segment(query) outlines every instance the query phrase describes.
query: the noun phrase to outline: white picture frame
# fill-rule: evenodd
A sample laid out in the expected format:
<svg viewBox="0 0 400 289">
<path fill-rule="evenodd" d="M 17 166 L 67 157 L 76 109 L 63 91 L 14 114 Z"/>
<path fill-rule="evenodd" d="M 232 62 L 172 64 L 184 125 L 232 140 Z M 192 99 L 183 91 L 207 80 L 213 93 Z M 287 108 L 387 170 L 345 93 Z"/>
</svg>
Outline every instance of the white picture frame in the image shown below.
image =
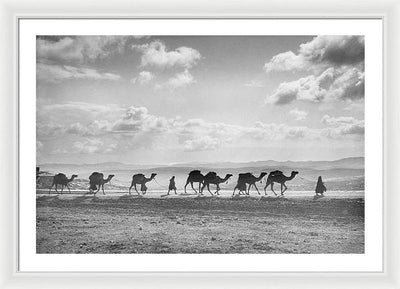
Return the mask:
<svg viewBox="0 0 400 289">
<path fill-rule="evenodd" d="M 190 5 L 184 2 L 162 3 L 153 2 L 139 3 L 135 6 L 132 2 L 124 1 L 111 3 L 101 2 L 96 11 L 86 14 L 88 9 L 85 4 L 78 1 L 61 2 L 57 4 L 36 2 L 38 8 L 29 8 L 28 1 L 2 1 L 3 22 L 2 29 L 8 43 L 14 44 L 1 47 L 4 66 L 2 70 L 2 95 L 3 111 L 1 115 L 3 122 L 2 138 L 11 141 L 1 143 L 1 151 L 4 162 L 2 173 L 5 181 L 2 206 L 3 233 L 1 243 L 3 251 L 3 261 L 0 268 L 2 284 L 4 288 L 39 286 L 43 288 L 66 287 L 131 287 L 135 285 L 142 287 L 169 286 L 175 288 L 186 287 L 196 283 L 195 287 L 228 287 L 236 288 L 247 287 L 254 288 L 277 284 L 282 288 L 291 288 L 305 285 L 309 288 L 324 287 L 396 288 L 400 287 L 398 273 L 398 254 L 395 246 L 399 238 L 397 231 L 399 216 L 395 206 L 398 200 L 395 190 L 398 184 L 396 177 L 399 156 L 396 148 L 399 143 L 395 133 L 398 129 L 399 119 L 396 109 L 399 103 L 396 97 L 399 91 L 399 86 L 395 79 L 398 74 L 399 58 L 396 54 L 399 48 L 398 29 L 399 4 L 394 1 L 389 1 L 378 4 L 370 3 L 370 8 L 360 13 L 354 13 L 354 2 L 342 2 L 341 8 L 337 8 L 337 1 L 330 1 L 322 4 L 315 1 L 304 6 L 296 2 L 279 4 L 247 2 L 244 11 L 238 3 L 231 5 L 212 2 L 206 2 Z M 18 19 L 23 17 L 124 17 L 177 18 L 181 17 L 250 18 L 258 17 L 263 18 L 382 18 L 384 22 L 384 76 L 384 173 L 384 208 L 384 234 L 385 262 L 383 272 L 379 273 L 198 273 L 111 273 L 104 272 L 88 273 L 20 273 L 16 268 L 18 219 L 16 213 L 19 204 L 17 199 L 18 181 L 17 167 L 18 161 L 18 106 L 16 74 L 17 70 L 17 52 L 16 54 Z M 70 13 L 70 7 L 79 12 Z M 169 10 L 175 13 L 164 13 Z M 218 10 L 222 12 L 214 14 Z"/>
</svg>

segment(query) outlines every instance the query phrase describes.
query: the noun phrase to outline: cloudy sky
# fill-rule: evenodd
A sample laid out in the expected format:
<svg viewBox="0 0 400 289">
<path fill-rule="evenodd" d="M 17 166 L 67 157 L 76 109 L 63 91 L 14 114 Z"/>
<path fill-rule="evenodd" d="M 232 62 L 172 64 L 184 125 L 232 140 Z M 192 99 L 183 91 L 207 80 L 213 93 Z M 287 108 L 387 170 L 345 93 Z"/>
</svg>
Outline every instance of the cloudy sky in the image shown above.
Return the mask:
<svg viewBox="0 0 400 289">
<path fill-rule="evenodd" d="M 364 38 L 359 36 L 250 36 L 243 37 L 209 36 L 156 36 L 146 37 L 124 36 L 48 36 L 37 38 L 37 163 L 57 162 L 62 163 L 88 163 L 112 161 L 139 164 L 167 164 L 181 162 L 199 162 L 272 160 L 328 160 L 364 155 Z"/>
</svg>

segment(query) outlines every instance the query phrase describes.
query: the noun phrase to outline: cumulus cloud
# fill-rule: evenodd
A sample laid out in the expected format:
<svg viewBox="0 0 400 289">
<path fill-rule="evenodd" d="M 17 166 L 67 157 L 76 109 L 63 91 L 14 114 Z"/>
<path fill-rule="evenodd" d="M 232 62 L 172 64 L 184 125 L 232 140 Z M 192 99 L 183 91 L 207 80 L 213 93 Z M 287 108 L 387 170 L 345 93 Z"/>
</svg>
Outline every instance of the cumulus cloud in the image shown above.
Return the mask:
<svg viewBox="0 0 400 289">
<path fill-rule="evenodd" d="M 39 37 L 36 42 L 37 54 L 37 58 L 39 62 L 49 61 L 66 64 L 71 63 L 78 64 L 87 63 L 100 58 L 104 58 L 112 54 L 123 52 L 125 45 L 129 38 L 124 36 L 74 36 L 76 37 L 67 36 L 65 37 Z"/>
<path fill-rule="evenodd" d="M 106 153 L 110 153 L 114 151 L 117 147 L 117 144 L 113 143 L 109 144 L 106 144 L 102 141 L 98 139 L 92 138 L 88 138 L 81 141 L 77 141 L 73 143 L 71 150 L 71 152 L 82 154 Z M 69 152 L 68 149 L 67 152 Z"/>
<path fill-rule="evenodd" d="M 355 67 L 351 68 L 346 67 L 344 68 L 328 68 L 319 75 L 310 75 L 294 81 L 281 83 L 275 91 L 271 95 L 266 98 L 266 103 L 272 103 L 278 105 L 284 105 L 292 102 L 296 100 L 312 102 L 321 102 L 325 100 L 333 101 L 334 100 L 355 100 L 364 98 L 364 73 Z"/>
<path fill-rule="evenodd" d="M 43 112 L 44 115 L 47 115 L 52 112 L 56 114 L 61 114 L 65 115 L 72 111 L 77 111 L 81 114 L 101 114 L 103 115 L 107 113 L 114 112 L 119 113 L 125 110 L 119 106 L 115 104 L 109 104 L 105 105 L 101 104 L 84 102 L 78 102 L 74 102 L 56 103 L 57 104 L 46 103 L 41 105 L 38 112 Z"/>
<path fill-rule="evenodd" d="M 168 120 L 162 117 L 159 117 L 149 114 L 147 108 L 143 107 L 136 107 L 132 106 L 127 108 L 125 114 L 120 119 L 113 123 L 111 127 L 111 131 L 116 132 L 128 133 L 151 132 L 155 131 L 160 132 L 166 131 L 168 128 Z"/>
<path fill-rule="evenodd" d="M 155 89 L 161 89 L 166 88 L 172 90 L 178 89 L 180 88 L 184 88 L 196 82 L 192 74 L 187 70 L 184 71 L 176 74 L 172 77 L 168 79 L 165 83 L 157 85 Z"/>
<path fill-rule="evenodd" d="M 343 136 L 348 135 L 364 135 L 365 131 L 365 125 L 363 120 L 359 120 L 352 117 L 332 117 L 328 115 L 324 115 L 320 121 L 330 127 L 324 130 L 324 134 L 329 137 L 334 138 Z"/>
<path fill-rule="evenodd" d="M 306 111 L 299 110 L 298 108 L 295 108 L 289 111 L 290 116 L 291 115 L 296 119 L 294 120 L 300 121 L 306 119 L 306 118 L 308 114 Z"/>
<path fill-rule="evenodd" d="M 91 68 L 80 68 L 72 66 L 62 65 L 63 66 L 57 65 L 47 64 L 41 63 L 37 63 L 37 80 L 42 81 L 56 83 L 66 80 L 82 79 L 103 80 L 116 81 L 122 78 L 121 76 L 111 73 L 103 73 Z"/>
<path fill-rule="evenodd" d="M 213 138 L 209 136 L 197 136 L 192 139 L 189 139 L 183 142 L 184 150 L 189 152 L 196 151 L 206 151 L 215 150 L 219 148 L 220 144 L 217 139 Z"/>
<path fill-rule="evenodd" d="M 214 122 L 209 122 L 202 119 L 195 119 L 167 118 L 151 114 L 146 107 L 123 107 L 115 108 L 116 114 L 107 119 L 93 119 L 88 122 L 73 122 L 69 124 L 62 125 L 58 123 L 44 122 L 38 122 L 37 128 L 39 141 L 44 141 L 50 138 L 59 137 L 68 134 L 81 138 L 73 143 L 65 150 L 75 153 L 85 153 L 89 154 L 128 150 L 139 147 L 150 149 L 162 139 L 174 140 L 180 149 L 187 152 L 216 150 L 234 145 L 250 145 L 283 141 L 312 140 L 323 138 L 342 138 L 349 136 L 362 135 L 364 127 L 364 122 L 350 117 L 338 117 L 324 116 L 321 121 L 327 127 L 320 129 L 303 126 L 292 126 L 284 124 L 257 122 L 249 126 L 245 126 Z M 298 118 L 306 117 L 301 110 L 295 109 L 290 113 Z M 116 142 L 119 146 L 113 146 Z"/>
<path fill-rule="evenodd" d="M 61 135 L 65 133 L 66 129 L 65 125 L 61 125 L 56 123 L 51 123 L 49 122 L 43 123 L 39 121 L 38 121 L 36 126 L 37 136 L 47 138 Z"/>
<path fill-rule="evenodd" d="M 253 126 L 245 129 L 244 135 L 255 139 L 261 141 L 261 140 L 278 141 L 286 139 L 299 139 L 307 137 L 311 139 L 316 137 L 318 134 L 317 130 L 313 130 L 304 126 L 291 126 L 284 124 L 266 123 L 260 122 L 256 122 Z"/>
<path fill-rule="evenodd" d="M 264 66 L 265 71 L 269 73 L 276 71 L 310 71 L 313 73 L 294 81 L 281 83 L 275 91 L 266 98 L 266 103 L 271 103 L 279 105 L 284 105 L 296 100 L 315 102 L 346 100 L 352 101 L 364 98 L 364 36 L 319 36 L 315 37 L 308 43 L 301 44 L 297 52 L 288 51 L 274 56 Z"/>
<path fill-rule="evenodd" d="M 149 43 L 140 45 L 133 45 L 132 48 L 142 53 L 141 62 L 141 66 L 151 66 L 159 68 L 166 68 L 177 67 L 190 68 L 198 63 L 201 58 L 201 54 L 195 49 L 188 47 L 183 46 L 169 52 L 164 43 L 158 40 L 156 40 Z"/>
<path fill-rule="evenodd" d="M 324 63 L 324 62 L 335 65 L 355 64 L 364 61 L 364 36 L 356 36 L 320 36 L 316 37 L 310 42 L 300 45 L 299 54 L 303 56 L 308 61 L 314 63 Z"/>
<path fill-rule="evenodd" d="M 344 109 L 344 110 L 349 111 L 364 111 L 364 101 L 362 100 L 360 101 L 355 101 L 348 104 Z"/>
<path fill-rule="evenodd" d="M 155 77 L 153 73 L 148 71 L 141 71 L 138 76 L 130 80 L 133 84 L 137 83 L 141 85 L 145 85 L 149 83 Z"/>
<path fill-rule="evenodd" d="M 355 65 L 364 62 L 364 36 L 317 36 L 307 43 L 301 44 L 297 54 L 291 51 L 285 52 L 274 56 L 265 64 L 264 68 L 267 72 L 278 71 L 305 70 L 323 70 L 331 66 Z"/>
<path fill-rule="evenodd" d="M 364 79 L 365 73 L 356 68 L 347 69 L 335 79 L 331 86 L 329 91 L 333 98 L 344 100 L 354 100 L 363 99 L 365 94 L 365 84 Z"/>
</svg>

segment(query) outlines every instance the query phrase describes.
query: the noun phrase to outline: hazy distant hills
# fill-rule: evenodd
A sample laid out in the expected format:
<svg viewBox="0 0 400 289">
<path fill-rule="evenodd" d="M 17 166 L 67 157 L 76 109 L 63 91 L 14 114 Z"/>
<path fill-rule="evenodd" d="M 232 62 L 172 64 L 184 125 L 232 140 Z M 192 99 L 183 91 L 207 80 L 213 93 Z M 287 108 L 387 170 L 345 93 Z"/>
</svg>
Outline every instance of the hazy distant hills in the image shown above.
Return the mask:
<svg viewBox="0 0 400 289">
<path fill-rule="evenodd" d="M 109 170 L 130 170 L 144 169 L 144 170 L 153 168 L 162 169 L 185 168 L 215 168 L 213 169 L 222 168 L 278 168 L 285 167 L 293 169 L 306 169 L 325 170 L 338 168 L 339 169 L 364 169 L 364 157 L 354 157 L 352 158 L 347 158 L 331 161 L 285 161 L 283 162 L 271 160 L 264 161 L 244 162 L 239 163 L 235 162 L 202 163 L 183 163 L 168 165 L 142 165 L 128 164 L 117 162 L 108 162 L 93 164 L 60 164 L 48 163 L 39 165 L 42 170 L 50 170 L 55 171 L 70 170 L 75 172 L 92 170 L 96 171 Z"/>
<path fill-rule="evenodd" d="M 282 170 L 288 177 L 292 170 L 299 171 L 299 175 L 287 184 L 291 190 L 313 190 L 318 176 L 322 177 L 329 190 L 364 190 L 364 157 L 354 157 L 331 161 L 287 161 L 281 162 L 272 160 L 240 163 L 231 162 L 209 163 L 190 163 L 167 165 L 139 165 L 127 164 L 116 162 L 109 162 L 94 164 L 45 164 L 39 165 L 42 171 L 48 171 L 54 174 L 62 172 L 68 175 L 75 174 L 80 175 L 76 183 L 81 183 L 83 188 L 87 186 L 87 179 L 93 171 L 103 172 L 105 175 L 110 174 L 116 175 L 112 182 L 111 186 L 118 189 L 127 187 L 130 183 L 132 175 L 138 173 L 143 173 L 149 175 L 154 172 L 158 174 L 156 178 L 157 182 L 152 182 L 148 184 L 149 189 L 163 189 L 167 187 L 169 178 L 173 175 L 175 176 L 178 189 L 184 186 L 188 173 L 194 169 L 199 169 L 204 174 L 210 171 L 215 171 L 222 177 L 229 173 L 234 175 L 227 184 L 220 185 L 224 188 L 231 189 L 235 186 L 238 173 L 250 172 L 257 176 L 262 172 L 269 172 L 277 169 Z M 259 188 L 263 188 L 263 184 L 259 184 Z"/>
<path fill-rule="evenodd" d="M 352 158 L 346 158 L 333 161 L 285 161 L 283 162 L 271 160 L 263 161 L 247 162 L 239 163 L 231 162 L 209 163 L 190 163 L 172 165 L 175 167 L 203 167 L 226 168 L 231 168 L 254 167 L 280 167 L 301 168 L 324 169 L 341 168 L 360 169 L 364 169 L 364 157 L 354 157 Z"/>
</svg>

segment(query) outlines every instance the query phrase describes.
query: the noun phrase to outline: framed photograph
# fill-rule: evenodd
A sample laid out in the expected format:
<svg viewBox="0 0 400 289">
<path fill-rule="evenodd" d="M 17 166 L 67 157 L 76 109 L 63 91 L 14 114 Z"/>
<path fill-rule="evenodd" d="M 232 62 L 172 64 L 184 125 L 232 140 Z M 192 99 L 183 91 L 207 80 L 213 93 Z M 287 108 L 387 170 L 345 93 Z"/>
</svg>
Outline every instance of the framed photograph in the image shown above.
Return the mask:
<svg viewBox="0 0 400 289">
<path fill-rule="evenodd" d="M 19 19 L 20 42 L 20 93 L 20 179 L 29 180 L 20 183 L 19 203 L 31 213 L 20 214 L 19 265 L 21 271 L 231 271 L 334 271 L 365 271 L 378 272 L 382 270 L 382 143 L 373 141 L 382 138 L 382 19 L 130 19 L 120 20 L 98 19 Z M 103 254 L 104 262 L 98 263 L 98 254 Z M 365 79 L 374 79 L 367 86 Z"/>
<path fill-rule="evenodd" d="M 271 15 L 195 16 L 190 15 L 68 16 L 14 15 L 15 61 L 13 111 L 9 113 L 17 124 L 8 130 L 16 135 L 13 158 L 15 183 L 10 184 L 14 203 L 8 210 L 15 218 L 11 243 L 13 268 L 8 280 L 23 283 L 27 280 L 45 280 L 50 276 L 58 276 L 46 286 L 75 275 L 68 283 L 72 287 L 84 286 L 81 278 L 101 278 L 92 285 L 108 287 L 114 278 L 127 278 L 139 285 L 155 286 L 165 278 L 173 286 L 186 285 L 198 279 L 202 286 L 256 287 L 277 282 L 291 289 L 304 279 L 314 288 L 332 280 L 332 286 L 398 288 L 393 244 L 396 238 L 387 228 L 398 224 L 394 208 L 396 197 L 388 191 L 396 186 L 389 179 L 396 167 L 395 137 L 385 138 L 385 133 L 398 127 L 392 123 L 390 88 L 385 85 L 390 77 L 387 59 L 395 45 L 388 41 L 388 16 L 383 12 L 379 16 L 292 17 Z"/>
</svg>

